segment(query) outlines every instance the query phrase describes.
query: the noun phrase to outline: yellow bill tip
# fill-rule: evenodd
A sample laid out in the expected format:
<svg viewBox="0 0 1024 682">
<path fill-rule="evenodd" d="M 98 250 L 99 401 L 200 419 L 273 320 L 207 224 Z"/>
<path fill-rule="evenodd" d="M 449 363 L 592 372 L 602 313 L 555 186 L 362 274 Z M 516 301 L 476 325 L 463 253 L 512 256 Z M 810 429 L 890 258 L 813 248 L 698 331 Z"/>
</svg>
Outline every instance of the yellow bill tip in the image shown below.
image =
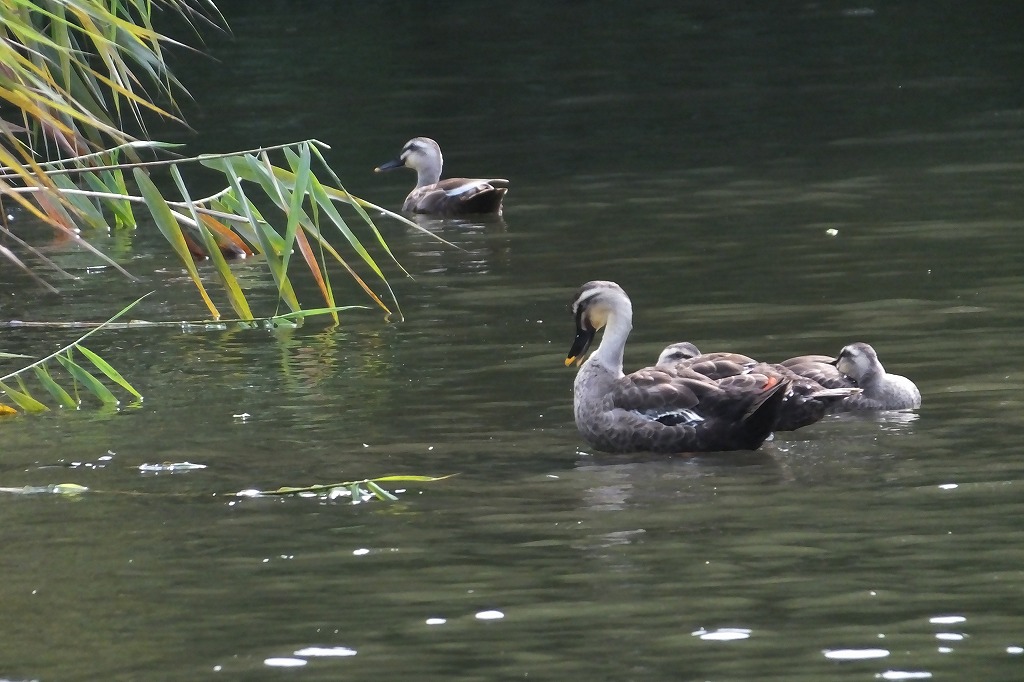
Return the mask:
<svg viewBox="0 0 1024 682">
<path fill-rule="evenodd" d="M 564 363 L 567 367 L 572 365 L 576 359 L 576 357 L 574 356 L 570 356 L 565 359 L 565 363 Z"/>
</svg>

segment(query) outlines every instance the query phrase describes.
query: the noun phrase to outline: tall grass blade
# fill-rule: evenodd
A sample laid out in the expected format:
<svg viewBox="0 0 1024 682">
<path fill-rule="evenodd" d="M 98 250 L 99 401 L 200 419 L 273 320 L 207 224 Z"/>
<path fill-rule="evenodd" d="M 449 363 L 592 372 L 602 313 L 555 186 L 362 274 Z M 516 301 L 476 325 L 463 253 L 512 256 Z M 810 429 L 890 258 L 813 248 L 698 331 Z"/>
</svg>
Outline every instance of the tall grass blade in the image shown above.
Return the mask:
<svg viewBox="0 0 1024 682">
<path fill-rule="evenodd" d="M 191 199 L 186 184 L 175 164 L 170 170 L 172 176 L 189 209 L 196 224 L 207 253 L 221 282 L 227 293 L 230 304 L 238 317 L 249 320 L 253 318 L 251 310 L 238 281 L 232 272 L 221 251 L 220 246 L 200 215 Z"/>
<path fill-rule="evenodd" d="M 54 380 L 45 366 L 40 365 L 33 368 L 36 378 L 57 402 L 67 409 L 78 409 L 78 402 Z"/>
<path fill-rule="evenodd" d="M 102 402 L 108 405 L 116 405 L 119 401 L 113 393 L 94 376 L 67 356 L 62 354 L 55 357 L 67 371 L 81 384 Z"/>
<path fill-rule="evenodd" d="M 267 263 L 278 289 L 279 297 L 291 311 L 302 310 L 283 264 L 283 246 L 280 235 L 265 221 L 257 221 L 255 209 L 249 201 L 241 185 L 241 178 L 237 171 L 237 159 L 221 159 L 214 162 L 214 166 L 226 175 L 233 192 L 233 198 L 237 199 L 242 214 L 246 217 L 262 249 Z M 248 155 L 242 158 L 252 158 Z"/>
<path fill-rule="evenodd" d="M 396 501 L 400 498 L 386 490 L 376 483 L 372 481 L 366 481 L 365 485 L 369 491 L 373 493 L 377 498 L 386 501 Z"/>
<path fill-rule="evenodd" d="M 0 380 L 0 388 L 15 404 L 26 412 L 35 413 L 49 411 L 47 406 L 28 395 L 12 388 Z"/>
<path fill-rule="evenodd" d="M 97 354 L 80 344 L 75 348 L 88 358 L 92 364 L 100 370 L 104 375 L 141 401 L 143 397 L 118 371 Z"/>
<path fill-rule="evenodd" d="M 141 169 L 135 167 L 134 176 L 151 214 L 158 228 L 179 257 L 185 267 L 211 313 L 215 319 L 219 319 L 220 314 L 203 285 L 195 264 L 189 251 L 181 228 L 167 203 L 155 185 Z"/>
</svg>

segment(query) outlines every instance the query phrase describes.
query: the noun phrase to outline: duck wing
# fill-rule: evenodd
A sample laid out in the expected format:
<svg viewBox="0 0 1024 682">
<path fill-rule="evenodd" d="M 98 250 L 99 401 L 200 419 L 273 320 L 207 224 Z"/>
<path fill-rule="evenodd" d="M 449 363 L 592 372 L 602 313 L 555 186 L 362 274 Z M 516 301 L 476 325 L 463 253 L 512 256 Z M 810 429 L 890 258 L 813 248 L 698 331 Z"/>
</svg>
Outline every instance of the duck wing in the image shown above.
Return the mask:
<svg viewBox="0 0 1024 682">
<path fill-rule="evenodd" d="M 449 216 L 468 214 L 500 213 L 502 201 L 507 189 L 507 180 L 501 179 L 483 179 L 449 178 L 433 184 L 414 189 L 407 198 L 402 210 L 409 212 Z"/>
<path fill-rule="evenodd" d="M 836 362 L 836 358 L 831 356 L 810 354 L 812 355 L 803 355 L 790 358 L 778 364 L 788 367 L 805 363 L 811 363 L 834 364 Z"/>
<path fill-rule="evenodd" d="M 676 364 L 680 366 L 689 366 L 706 362 L 729 362 L 741 365 L 755 365 L 757 361 L 750 357 L 742 354 L 729 352 L 712 352 L 710 353 L 703 353 L 694 357 L 682 360 Z"/>
<path fill-rule="evenodd" d="M 719 382 L 694 372 L 656 368 L 646 368 L 620 378 L 608 394 L 609 448 L 618 451 L 647 451 L 668 453 L 756 449 L 773 431 L 788 383 L 747 375 L 737 382 Z"/>
<path fill-rule="evenodd" d="M 828 388 L 795 372 L 781 364 L 759 363 L 742 356 L 732 360 L 724 359 L 699 361 L 690 365 L 689 369 L 719 381 L 719 385 L 749 391 L 764 385 L 773 379 L 790 383 L 774 429 L 780 431 L 790 431 L 815 423 L 842 404 L 844 400 L 861 393 L 860 388 L 850 387 Z M 751 361 L 740 364 L 734 360 L 744 358 Z"/>
<path fill-rule="evenodd" d="M 705 360 L 702 355 L 692 361 L 685 361 L 685 365 L 681 363 L 676 367 L 697 373 L 715 380 L 719 380 L 743 374 L 747 371 L 753 363 L 738 362 L 734 360 L 724 358 L 718 359 L 710 358 Z"/>
<path fill-rule="evenodd" d="M 854 388 L 858 385 L 851 379 L 839 371 L 834 364 L 816 359 L 824 356 L 802 356 L 798 358 L 793 358 L 780 364 L 792 373 L 812 381 L 825 388 Z"/>
</svg>

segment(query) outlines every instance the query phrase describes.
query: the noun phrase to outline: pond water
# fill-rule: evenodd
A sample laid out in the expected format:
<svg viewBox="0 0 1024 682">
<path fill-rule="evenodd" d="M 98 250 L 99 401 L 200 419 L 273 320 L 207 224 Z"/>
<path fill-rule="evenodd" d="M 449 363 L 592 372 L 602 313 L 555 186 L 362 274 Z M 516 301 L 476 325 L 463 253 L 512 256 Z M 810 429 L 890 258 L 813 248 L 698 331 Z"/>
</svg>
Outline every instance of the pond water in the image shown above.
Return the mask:
<svg viewBox="0 0 1024 682">
<path fill-rule="evenodd" d="M 1021 450 L 1024 337 L 1024 126 L 1022 9 L 927 3 L 659 3 L 553 4 L 223 3 L 234 36 L 207 38 L 214 61 L 181 54 L 175 67 L 196 98 L 188 113 L 195 135 L 169 131 L 198 154 L 315 137 L 331 144 L 330 163 L 354 193 L 397 208 L 413 182 L 411 172 L 376 177 L 369 171 L 417 134 L 440 141 L 450 173 L 510 178 L 504 218 L 475 222 L 421 220 L 457 250 L 382 218 L 381 227 L 411 280 L 389 271 L 406 320 L 394 323 L 372 309 L 349 312 L 338 329 L 316 321 L 300 329 L 274 331 L 135 329 L 102 333 L 90 344 L 146 394 L 143 406 L 4 419 L 0 485 L 6 488 L 76 482 L 91 489 L 80 497 L 5 494 L 0 500 L 4 536 L 0 678 L 15 680 L 349 679 L 486 680 L 1019 680 L 1024 674 L 1024 479 Z M 649 365 L 665 344 L 682 339 L 774 360 L 868 340 L 890 370 L 915 378 L 925 399 L 918 413 L 832 419 L 774 439 L 756 452 L 693 457 L 607 456 L 587 450 L 572 425 L 572 371 L 561 364 L 575 332 L 567 304 L 576 287 L 590 279 L 615 279 L 630 293 L 636 310 L 626 367 Z M 83 278 L 48 296 L 3 266 L 2 319 L 102 319 L 142 293 L 155 291 L 133 315 L 160 320 L 199 319 L 205 311 L 153 229 L 92 239 L 141 280 L 132 284 L 37 230 L 29 237 Z M 353 480 L 387 474 L 459 475 L 441 482 L 398 486 L 398 502 L 234 497 L 239 490 Z M 0 334 L 2 350 L 40 355 L 74 339 L 76 332 L 9 327 Z M 170 473 L 142 472 L 140 465 L 188 461 L 207 468 Z M 253 289 L 268 288 L 258 264 L 240 264 Z M 364 303 L 356 290 L 341 283 L 343 303 Z"/>
</svg>

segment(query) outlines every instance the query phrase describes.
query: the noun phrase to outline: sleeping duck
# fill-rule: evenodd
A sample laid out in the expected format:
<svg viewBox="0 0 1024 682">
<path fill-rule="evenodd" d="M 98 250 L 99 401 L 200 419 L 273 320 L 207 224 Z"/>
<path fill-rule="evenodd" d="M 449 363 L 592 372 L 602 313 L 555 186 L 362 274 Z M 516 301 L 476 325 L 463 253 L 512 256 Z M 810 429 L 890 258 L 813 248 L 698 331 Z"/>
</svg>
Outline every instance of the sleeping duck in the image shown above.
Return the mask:
<svg viewBox="0 0 1024 682">
<path fill-rule="evenodd" d="M 861 389 L 861 394 L 848 398 L 841 403 L 841 410 L 894 410 L 917 409 L 922 405 L 921 393 L 916 385 L 906 377 L 886 372 L 873 347 L 866 343 L 856 342 L 844 347 L 837 358 L 825 356 L 801 356 L 784 361 L 783 365 L 795 373 L 826 386 L 855 386 Z"/>
<path fill-rule="evenodd" d="M 679 342 L 666 347 L 659 356 L 657 366 L 689 370 L 716 380 L 738 375 L 752 373 L 775 377 L 790 382 L 774 430 L 783 431 L 794 430 L 817 422 L 843 402 L 861 393 L 861 389 L 850 385 L 827 387 L 801 375 L 780 364 L 760 362 L 748 356 L 735 353 L 721 352 L 702 354 L 691 342 Z"/>
</svg>

